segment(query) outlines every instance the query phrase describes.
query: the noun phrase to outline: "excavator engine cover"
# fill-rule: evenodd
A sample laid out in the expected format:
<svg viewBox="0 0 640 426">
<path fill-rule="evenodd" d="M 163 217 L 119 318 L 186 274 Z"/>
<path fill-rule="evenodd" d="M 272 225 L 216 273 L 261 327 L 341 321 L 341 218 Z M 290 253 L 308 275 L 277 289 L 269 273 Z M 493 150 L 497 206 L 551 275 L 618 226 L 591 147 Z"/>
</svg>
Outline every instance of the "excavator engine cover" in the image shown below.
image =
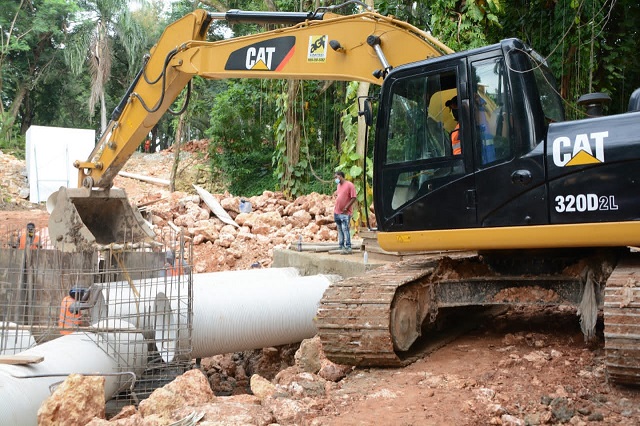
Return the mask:
<svg viewBox="0 0 640 426">
<path fill-rule="evenodd" d="M 95 249 L 96 244 L 101 245 L 131 243 L 137 243 L 152 240 L 155 235 L 138 211 L 129 204 L 125 191 L 121 189 L 93 190 L 86 188 L 72 189 L 61 187 L 59 191 L 52 194 L 47 201 L 47 208 L 50 213 L 49 224 L 49 233 L 52 243 L 57 249 L 67 252 L 75 252 Z"/>
</svg>

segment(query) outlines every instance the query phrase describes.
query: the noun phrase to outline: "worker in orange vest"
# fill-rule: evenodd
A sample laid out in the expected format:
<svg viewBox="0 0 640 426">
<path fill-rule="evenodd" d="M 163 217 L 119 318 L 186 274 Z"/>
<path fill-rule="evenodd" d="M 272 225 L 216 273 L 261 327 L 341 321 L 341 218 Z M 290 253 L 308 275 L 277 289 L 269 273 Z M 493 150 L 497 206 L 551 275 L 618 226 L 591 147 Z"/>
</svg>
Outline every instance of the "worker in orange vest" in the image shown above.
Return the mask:
<svg viewBox="0 0 640 426">
<path fill-rule="evenodd" d="M 183 275 L 189 272 L 189 268 L 185 261 L 181 260 L 176 263 L 175 255 L 173 251 L 169 249 L 165 254 L 165 262 L 166 276 L 174 276 Z"/>
<path fill-rule="evenodd" d="M 77 302 L 83 301 L 87 292 L 85 288 L 74 287 L 69 291 L 69 295 L 63 298 L 60 308 L 59 317 L 59 325 L 61 335 L 67 335 L 72 333 L 74 328 L 79 327 L 82 323 L 82 317 L 81 310 L 76 305 Z"/>
<path fill-rule="evenodd" d="M 145 153 L 149 153 L 150 151 L 150 147 L 151 143 L 149 139 L 146 139 L 144 143 L 144 151 Z"/>
<path fill-rule="evenodd" d="M 452 147 L 452 155 L 461 155 L 462 153 L 460 134 L 459 114 L 458 109 L 458 101 L 457 96 L 455 96 L 444 104 L 449 107 L 455 120 L 456 120 L 456 125 L 454 129 L 450 134 L 450 136 Z"/>
<path fill-rule="evenodd" d="M 23 249 L 28 246 L 32 249 L 36 249 L 40 247 L 40 241 L 39 237 L 35 232 L 35 224 L 31 222 L 27 224 L 26 233 L 21 233 L 19 240 L 19 244 L 18 248 Z"/>
</svg>

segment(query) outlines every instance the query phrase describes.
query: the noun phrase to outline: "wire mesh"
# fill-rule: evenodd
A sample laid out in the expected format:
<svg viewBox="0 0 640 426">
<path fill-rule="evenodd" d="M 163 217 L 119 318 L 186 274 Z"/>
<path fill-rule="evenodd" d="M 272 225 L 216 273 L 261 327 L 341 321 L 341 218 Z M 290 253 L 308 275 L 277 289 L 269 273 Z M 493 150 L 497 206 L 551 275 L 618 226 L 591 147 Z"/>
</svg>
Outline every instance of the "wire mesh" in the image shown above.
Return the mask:
<svg viewBox="0 0 640 426">
<path fill-rule="evenodd" d="M 111 402 L 111 406 L 120 406 L 138 402 L 191 367 L 192 297 L 191 247 L 180 234 L 164 235 L 160 238 L 163 242 L 133 249 L 105 248 L 89 252 L 65 253 L 51 247 L 45 230 L 14 229 L 6 227 L 0 230 L 0 355 L 11 356 L 33 347 L 71 333 L 82 333 L 115 360 L 122 375 L 120 390 Z"/>
</svg>

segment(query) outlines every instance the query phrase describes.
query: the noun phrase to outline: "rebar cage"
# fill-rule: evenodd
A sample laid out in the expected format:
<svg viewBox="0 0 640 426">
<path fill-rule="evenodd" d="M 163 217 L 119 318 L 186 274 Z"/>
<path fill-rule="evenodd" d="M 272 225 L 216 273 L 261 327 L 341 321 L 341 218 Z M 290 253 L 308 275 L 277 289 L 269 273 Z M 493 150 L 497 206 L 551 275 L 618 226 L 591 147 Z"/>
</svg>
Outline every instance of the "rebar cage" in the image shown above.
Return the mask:
<svg viewBox="0 0 640 426">
<path fill-rule="evenodd" d="M 47 238 L 46 229 L 6 228 L 0 230 L 0 355 L 15 356 L 39 345 L 69 335 L 84 334 L 84 341 L 92 341 L 113 359 L 117 366 L 117 372 L 105 372 L 105 375 L 120 375 L 118 391 L 108 405 L 114 407 L 138 402 L 191 367 L 192 303 L 192 247 L 180 234 L 160 235 L 158 239 L 164 243 L 144 244 L 121 244 L 104 247 L 91 252 L 67 253 L 53 249 Z M 79 373 L 74 370 L 60 373 Z"/>
</svg>

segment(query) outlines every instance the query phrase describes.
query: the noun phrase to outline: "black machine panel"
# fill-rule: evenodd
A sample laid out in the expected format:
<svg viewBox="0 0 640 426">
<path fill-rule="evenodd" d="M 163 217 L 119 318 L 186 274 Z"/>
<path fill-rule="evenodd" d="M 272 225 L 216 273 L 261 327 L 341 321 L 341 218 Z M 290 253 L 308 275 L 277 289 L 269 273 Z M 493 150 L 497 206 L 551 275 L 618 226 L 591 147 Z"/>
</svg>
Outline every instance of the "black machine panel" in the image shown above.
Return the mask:
<svg viewBox="0 0 640 426">
<path fill-rule="evenodd" d="M 640 113 L 630 113 L 613 116 L 593 118 L 550 125 L 547 146 L 547 160 L 549 185 L 549 212 L 552 224 L 621 221 L 636 220 L 640 219 L 640 132 Z"/>
</svg>

